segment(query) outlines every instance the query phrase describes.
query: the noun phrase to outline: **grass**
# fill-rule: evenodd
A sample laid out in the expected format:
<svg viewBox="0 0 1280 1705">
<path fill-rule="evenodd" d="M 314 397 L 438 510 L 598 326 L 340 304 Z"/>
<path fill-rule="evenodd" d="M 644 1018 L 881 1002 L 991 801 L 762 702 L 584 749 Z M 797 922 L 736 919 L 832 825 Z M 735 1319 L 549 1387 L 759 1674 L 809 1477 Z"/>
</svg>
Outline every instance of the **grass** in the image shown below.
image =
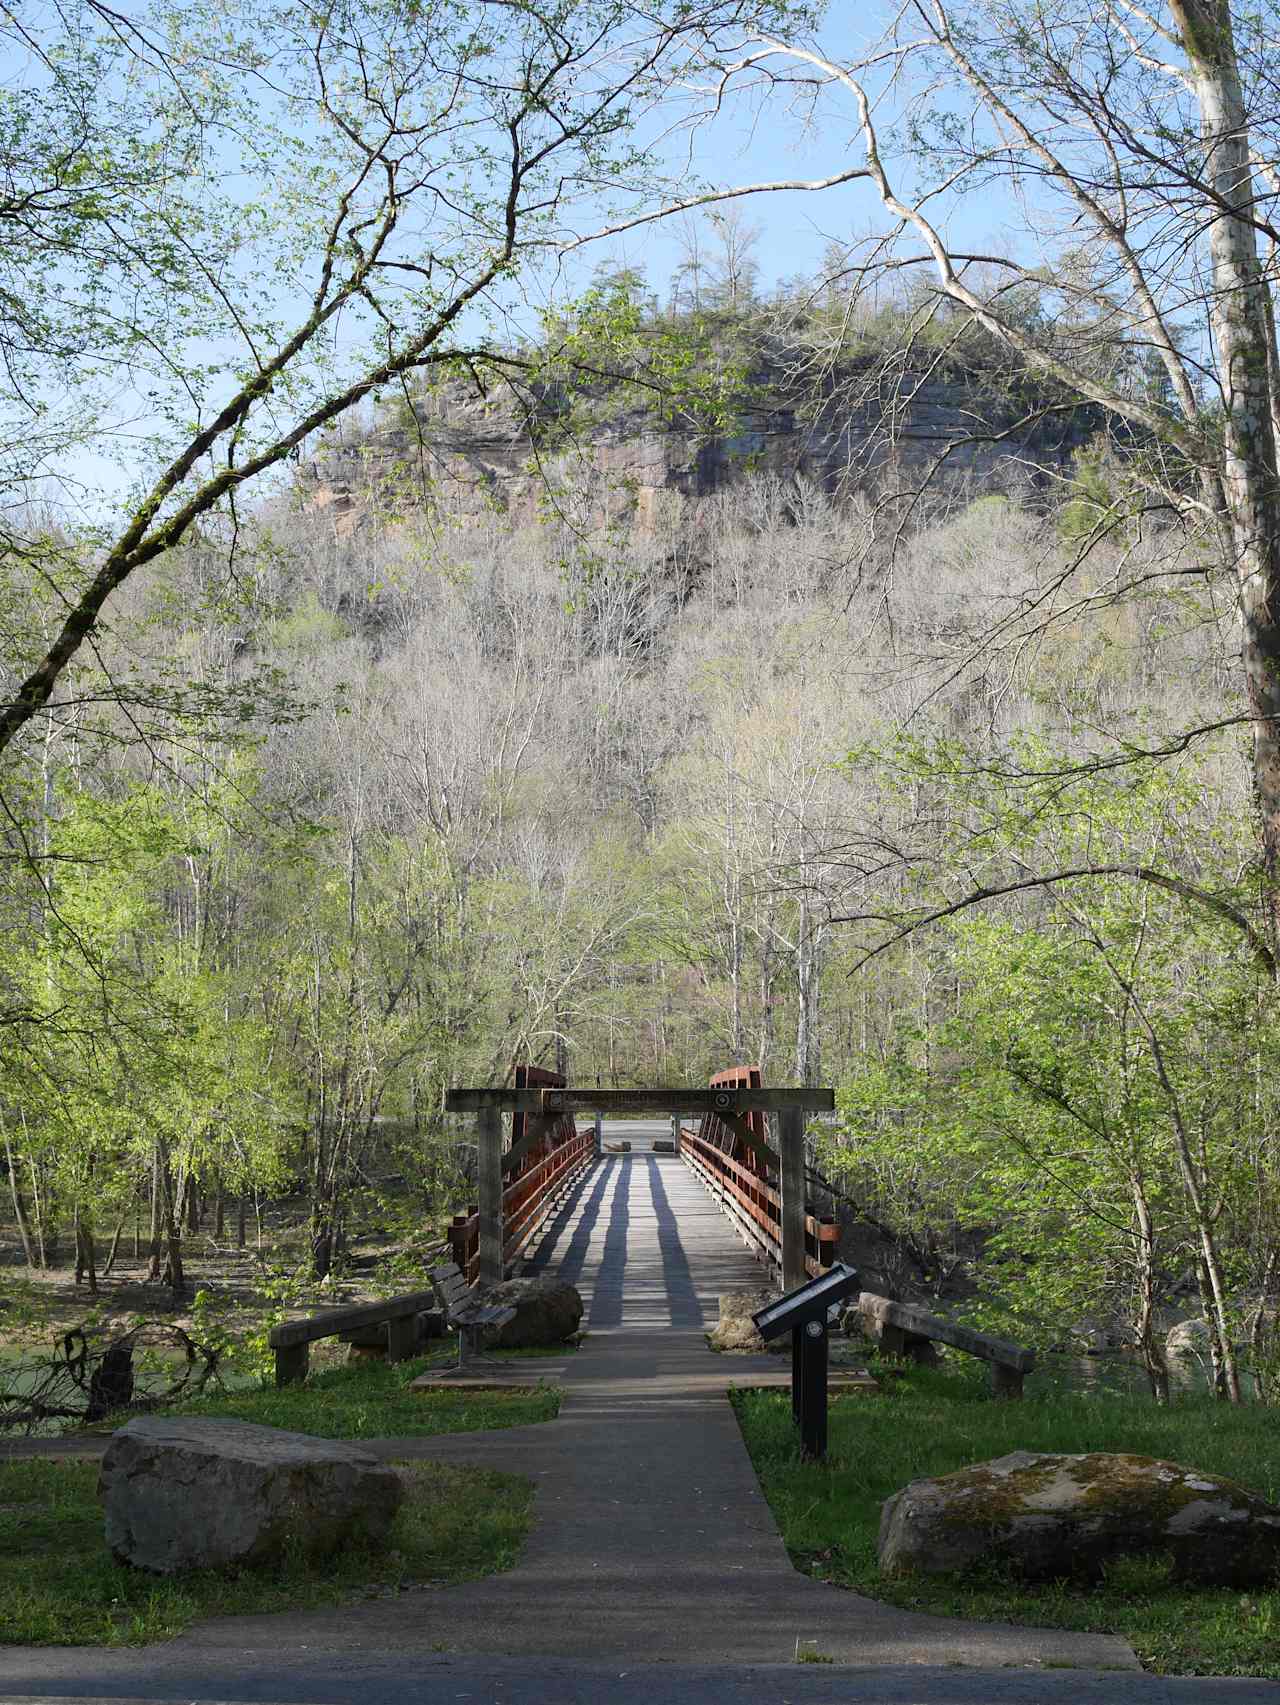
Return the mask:
<svg viewBox="0 0 1280 1705">
<path fill-rule="evenodd" d="M 1078 1394 L 1012 1403 L 992 1402 L 973 1377 L 915 1368 L 876 1397 L 836 1397 L 831 1404 L 828 1458 L 822 1465 L 801 1464 L 787 1393 L 734 1393 L 735 1408 L 765 1493 L 797 1568 L 881 1600 L 938 1614 L 1115 1633 L 1129 1640 L 1147 1668 L 1160 1673 L 1280 1677 L 1280 1582 L 1264 1590 L 1194 1589 L 1171 1583 L 1163 1559 L 1120 1558 L 1093 1587 L 1065 1582 L 1028 1586 L 998 1575 L 888 1578 L 877 1571 L 876 1544 L 882 1502 L 913 1479 L 942 1474 L 1019 1449 L 1056 1452 L 1127 1451 L 1172 1460 L 1230 1478 L 1280 1504 L 1280 1444 L 1274 1412 L 1259 1406 L 1231 1408 L 1206 1398 L 1183 1399 L 1163 1410 L 1147 1399 Z"/>
<path fill-rule="evenodd" d="M 560 1392 L 552 1387 L 445 1389 L 427 1392 L 409 1391 L 408 1384 L 431 1364 L 429 1357 L 396 1364 L 371 1359 L 313 1374 L 303 1385 L 237 1391 L 176 1405 L 162 1413 L 241 1419 L 327 1438 L 361 1438 L 415 1436 L 519 1426 L 553 1419 L 559 1410 Z M 111 1430 L 117 1422 L 108 1422 L 102 1430 Z"/>
<path fill-rule="evenodd" d="M 296 1556 L 260 1569 L 196 1571 L 172 1578 L 149 1575 L 115 1562 L 106 1549 L 96 1487 L 98 1464 L 80 1461 L 25 1458 L 0 1463 L 0 1645 L 137 1645 L 173 1637 L 199 1618 L 218 1615 L 255 1614 L 329 1606 L 472 1579 L 511 1567 L 517 1559 L 530 1524 L 533 1485 L 524 1478 L 494 1471 L 423 1462 L 405 1465 L 411 1480 L 387 1548 L 348 1548 L 316 1564 Z"/>
</svg>

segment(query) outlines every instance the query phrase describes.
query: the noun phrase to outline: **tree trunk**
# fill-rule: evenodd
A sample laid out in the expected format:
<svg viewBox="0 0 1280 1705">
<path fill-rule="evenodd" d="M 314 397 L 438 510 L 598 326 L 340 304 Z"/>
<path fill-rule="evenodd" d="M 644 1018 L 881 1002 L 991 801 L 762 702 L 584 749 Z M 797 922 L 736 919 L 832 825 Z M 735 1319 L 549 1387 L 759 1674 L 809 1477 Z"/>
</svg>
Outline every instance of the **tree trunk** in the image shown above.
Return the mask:
<svg viewBox="0 0 1280 1705">
<path fill-rule="evenodd" d="M 816 1084 L 821 1077 L 821 1054 L 818 1030 L 820 1011 L 822 955 L 825 931 L 821 923 L 813 924 L 808 904 L 802 904 L 797 927 L 797 1030 L 795 1064 L 796 1081 L 801 1084 Z"/>
<path fill-rule="evenodd" d="M 1181 34 L 1195 88 L 1207 152 L 1205 171 L 1216 200 L 1208 224 L 1211 270 L 1211 319 L 1224 398 L 1223 485 L 1232 560 L 1236 571 L 1247 699 L 1253 718 L 1253 777 L 1260 820 L 1269 930 L 1273 951 L 1280 936 L 1280 643 L 1280 510 L 1269 359 L 1269 296 L 1258 254 L 1248 120 L 1227 0 L 1170 0 L 1171 13 Z"/>
<path fill-rule="evenodd" d="M 150 1255 L 147 1277 L 149 1282 L 158 1282 L 161 1276 L 162 1254 L 161 1171 L 160 1145 L 158 1139 L 153 1146 L 151 1177 L 151 1203 L 149 1249 Z"/>
<path fill-rule="evenodd" d="M 18 1165 L 7 1132 L 4 1137 L 5 1160 L 9 1178 L 11 1198 L 27 1267 L 32 1270 L 37 1266 L 36 1255 L 31 1226 L 18 1178 Z"/>
<path fill-rule="evenodd" d="M 1154 1398 L 1160 1404 L 1168 1403 L 1169 1396 L 1169 1377 L 1166 1356 L 1155 1327 L 1155 1247 L 1152 1218 L 1141 1178 L 1133 1179 L 1131 1188 L 1137 1225 L 1137 1307 L 1135 1313 L 1135 1333 L 1138 1347 Z"/>
<path fill-rule="evenodd" d="M 110 1245 L 106 1262 L 102 1271 L 102 1278 L 109 1277 L 114 1267 L 125 1224 L 128 1217 L 127 1212 L 120 1216 L 115 1227 Z"/>
<path fill-rule="evenodd" d="M 75 1246 L 75 1282 L 77 1286 L 84 1281 L 91 1295 L 98 1295 L 98 1278 L 96 1268 L 96 1256 L 92 1223 L 87 1220 L 82 1210 L 77 1206 L 73 1219 Z"/>
<path fill-rule="evenodd" d="M 1274 1343 L 1276 1328 L 1276 1320 L 1271 1305 L 1280 1259 L 1280 1252 L 1273 1248 L 1268 1251 L 1263 1271 L 1259 1296 L 1250 1327 L 1248 1339 L 1255 1395 L 1260 1402 L 1272 1402 L 1273 1370 L 1271 1364 L 1274 1358 L 1267 1353 Z"/>
<path fill-rule="evenodd" d="M 160 1279 L 171 1288 L 175 1302 L 181 1298 L 185 1288 L 185 1278 L 182 1250 L 182 1221 L 183 1199 L 187 1180 L 176 1186 L 169 1160 L 162 1143 L 156 1142 L 156 1185 L 158 1216 L 153 1244 L 152 1277 Z M 164 1257 L 163 1268 L 159 1265 L 162 1248 Z"/>
</svg>

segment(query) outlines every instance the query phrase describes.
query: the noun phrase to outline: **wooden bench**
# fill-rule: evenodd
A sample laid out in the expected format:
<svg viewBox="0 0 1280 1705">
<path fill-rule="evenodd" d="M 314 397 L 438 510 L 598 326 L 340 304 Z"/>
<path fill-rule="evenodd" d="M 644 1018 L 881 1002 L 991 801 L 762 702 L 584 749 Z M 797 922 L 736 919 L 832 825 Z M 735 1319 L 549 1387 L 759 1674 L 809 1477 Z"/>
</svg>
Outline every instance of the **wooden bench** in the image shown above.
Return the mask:
<svg viewBox="0 0 1280 1705">
<path fill-rule="evenodd" d="M 979 1332 L 916 1307 L 866 1292 L 859 1294 L 857 1308 L 869 1336 L 877 1339 L 884 1353 L 920 1361 L 928 1358 L 930 1343 L 940 1342 L 991 1363 L 993 1396 L 1009 1399 L 1022 1397 L 1024 1376 L 1035 1369 L 1035 1353 L 1008 1341 Z"/>
<path fill-rule="evenodd" d="M 394 1362 L 410 1359 L 418 1350 L 418 1316 L 435 1308 L 435 1297 L 432 1291 L 412 1293 L 382 1301 L 327 1310 L 305 1318 L 285 1322 L 270 1330 L 268 1342 L 275 1355 L 275 1380 L 278 1387 L 303 1381 L 306 1377 L 309 1363 L 309 1347 L 312 1342 L 373 1326 L 386 1325 L 388 1359 Z"/>
<path fill-rule="evenodd" d="M 458 1367 L 463 1365 L 468 1336 L 472 1339 L 472 1355 L 476 1354 L 476 1340 L 483 1329 L 505 1325 L 516 1316 L 517 1310 L 513 1305 L 488 1303 L 467 1285 L 465 1277 L 455 1262 L 448 1262 L 435 1267 L 430 1276 L 446 1318 L 446 1324 L 456 1330 L 458 1337 Z"/>
</svg>

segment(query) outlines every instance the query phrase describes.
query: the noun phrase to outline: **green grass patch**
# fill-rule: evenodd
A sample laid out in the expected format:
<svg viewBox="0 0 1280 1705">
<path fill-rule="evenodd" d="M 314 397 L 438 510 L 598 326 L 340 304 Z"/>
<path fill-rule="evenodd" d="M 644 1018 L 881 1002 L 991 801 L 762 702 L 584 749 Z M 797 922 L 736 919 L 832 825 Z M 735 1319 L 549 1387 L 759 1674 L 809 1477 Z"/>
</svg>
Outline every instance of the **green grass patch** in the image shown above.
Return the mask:
<svg viewBox="0 0 1280 1705">
<path fill-rule="evenodd" d="M 313 1374 L 304 1384 L 238 1391 L 185 1403 L 162 1412 L 239 1419 L 329 1438 L 372 1438 L 426 1435 L 510 1427 L 552 1420 L 559 1411 L 560 1392 L 552 1387 L 449 1389 L 418 1393 L 406 1387 L 431 1364 L 427 1357 L 397 1364 L 371 1359 Z"/>
<path fill-rule="evenodd" d="M 261 1569 L 196 1571 L 173 1578 L 152 1576 L 113 1561 L 104 1544 L 102 1511 L 96 1495 L 97 1463 L 27 1458 L 0 1463 L 0 1644 L 139 1645 L 173 1637 L 199 1618 L 218 1615 L 258 1614 L 335 1605 L 473 1579 L 514 1566 L 530 1526 L 533 1487 L 527 1479 L 495 1471 L 425 1462 L 406 1464 L 412 1480 L 386 1549 L 348 1548 L 316 1564 L 294 1557 Z"/>
<path fill-rule="evenodd" d="M 876 1397 L 853 1395 L 832 1400 L 828 1459 L 821 1465 L 801 1464 L 787 1393 L 738 1391 L 733 1398 L 749 1451 L 793 1560 L 802 1571 L 888 1602 L 937 1614 L 1114 1633 L 1129 1640 L 1148 1669 L 1165 1674 L 1213 1674 L 1280 1678 L 1280 1581 L 1276 1590 L 1194 1589 L 1172 1583 L 1159 1559 L 1119 1558 L 1103 1582 L 1089 1586 L 1066 1582 L 1029 1586 L 998 1576 L 883 1578 L 875 1560 L 881 1503 L 913 1479 L 943 1474 L 1020 1449 L 1070 1453 L 1122 1450 L 1167 1459 L 1228 1477 L 1280 1504 L 1280 1445 L 1275 1412 L 1259 1406 L 1232 1408 L 1203 1398 L 1182 1399 L 1162 1410 L 1148 1399 L 1058 1393 L 1049 1399 L 999 1404 L 989 1399 L 971 1376 L 914 1368 Z"/>
</svg>

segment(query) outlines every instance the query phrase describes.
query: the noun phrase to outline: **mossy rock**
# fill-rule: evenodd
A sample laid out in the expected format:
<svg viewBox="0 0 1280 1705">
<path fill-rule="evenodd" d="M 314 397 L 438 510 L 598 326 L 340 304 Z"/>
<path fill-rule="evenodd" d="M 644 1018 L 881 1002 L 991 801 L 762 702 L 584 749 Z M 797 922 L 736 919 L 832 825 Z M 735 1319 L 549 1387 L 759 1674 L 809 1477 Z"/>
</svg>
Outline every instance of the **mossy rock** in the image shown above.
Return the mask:
<svg viewBox="0 0 1280 1705">
<path fill-rule="evenodd" d="M 884 1504 L 879 1539 L 879 1562 L 883 1572 L 941 1574 L 990 1566 L 1029 1580 L 1095 1578 L 1118 1556 L 1155 1555 L 1169 1559 L 1175 1579 L 1201 1585 L 1250 1585 L 1273 1580 L 1280 1569 L 1280 1509 L 1231 1481 L 1181 1465 L 1123 1452 L 1060 1455 L 1020 1451 L 940 1477 L 915 1481 Z"/>
</svg>

